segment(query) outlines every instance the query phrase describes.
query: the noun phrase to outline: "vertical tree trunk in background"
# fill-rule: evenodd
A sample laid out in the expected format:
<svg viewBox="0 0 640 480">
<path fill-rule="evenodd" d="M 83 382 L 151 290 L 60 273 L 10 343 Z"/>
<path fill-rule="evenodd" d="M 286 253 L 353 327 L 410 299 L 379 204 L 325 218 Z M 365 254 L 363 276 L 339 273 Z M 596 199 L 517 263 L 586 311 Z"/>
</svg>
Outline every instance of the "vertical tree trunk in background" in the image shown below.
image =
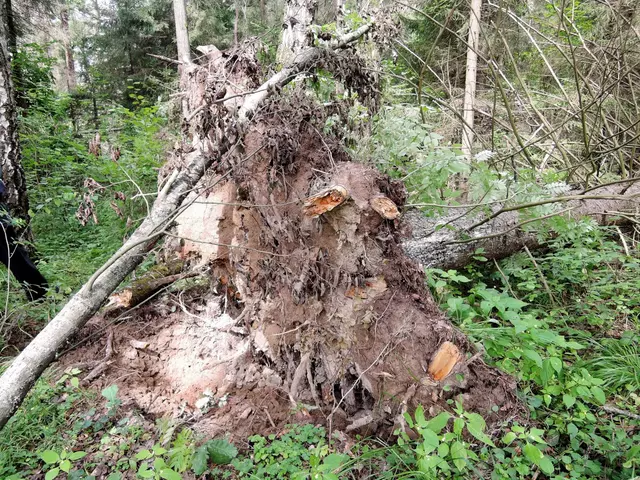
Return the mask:
<svg viewBox="0 0 640 480">
<path fill-rule="evenodd" d="M 191 60 L 189 38 L 187 26 L 186 5 L 186 0 L 173 0 L 175 23 L 177 47 L 178 59 L 181 63 L 178 68 L 179 76 L 179 83 L 181 91 L 185 90 L 187 82 L 186 68 L 191 64 Z M 184 95 L 181 99 L 181 110 L 184 119 L 188 118 L 188 102 Z"/>
<path fill-rule="evenodd" d="M 464 123 L 462 129 L 462 150 L 468 160 L 471 160 L 472 150 L 474 139 L 474 107 L 476 92 L 477 54 L 479 43 L 479 24 L 481 13 L 482 0 L 471 0 L 471 5 L 469 21 L 469 29 L 466 67 L 465 90 L 463 108 L 463 115 Z"/>
<path fill-rule="evenodd" d="M 266 15 L 265 0 L 260 0 L 260 7 L 261 23 L 264 24 L 266 23 Z"/>
<path fill-rule="evenodd" d="M 9 6 L 5 3 L 0 12 L 0 160 L 2 171 L 2 177 L 6 187 L 5 200 L 14 216 L 28 221 L 28 212 L 29 206 L 24 172 L 21 165 L 21 157 L 18 140 L 15 95 L 11 77 L 11 58 L 8 48 L 8 24 Z M 27 228 L 22 234 L 30 232 Z"/>
<path fill-rule="evenodd" d="M 236 0 L 235 3 L 235 8 L 234 29 L 234 45 L 237 46 L 238 44 L 238 33 L 239 13 L 239 9 L 238 0 Z"/>
<path fill-rule="evenodd" d="M 75 91 L 77 85 L 75 63 L 72 44 L 71 43 L 71 35 L 69 21 L 69 8 L 66 4 L 61 7 L 60 16 L 63 38 L 63 46 L 65 54 L 65 78 L 68 93 Z"/>
<path fill-rule="evenodd" d="M 341 22 L 344 16 L 344 11 L 346 0 L 334 0 L 335 18 L 337 24 Z"/>
<path fill-rule="evenodd" d="M 173 0 L 177 44 L 178 56 L 178 60 L 185 65 L 191 63 L 190 47 L 187 26 L 187 20 L 185 0 Z"/>
<path fill-rule="evenodd" d="M 283 28 L 282 39 L 277 52 L 276 59 L 278 63 L 283 64 L 290 63 L 306 44 L 306 38 L 309 28 L 313 21 L 317 4 L 316 0 L 294 0 L 287 3 L 283 23 Z"/>
<path fill-rule="evenodd" d="M 6 26 L 6 39 L 8 47 L 9 52 L 14 55 L 17 51 L 17 30 L 15 22 L 15 16 L 14 14 L 12 0 L 5 0 L 4 6 L 0 7 L 3 11 L 0 14 Z"/>
</svg>

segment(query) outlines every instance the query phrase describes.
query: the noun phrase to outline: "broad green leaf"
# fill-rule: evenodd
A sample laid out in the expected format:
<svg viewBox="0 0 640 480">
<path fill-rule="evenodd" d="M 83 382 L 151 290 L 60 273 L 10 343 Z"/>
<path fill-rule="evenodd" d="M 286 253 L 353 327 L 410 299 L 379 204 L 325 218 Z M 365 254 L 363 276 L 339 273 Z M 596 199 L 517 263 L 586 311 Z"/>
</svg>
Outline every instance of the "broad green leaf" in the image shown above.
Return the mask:
<svg viewBox="0 0 640 480">
<path fill-rule="evenodd" d="M 159 471 L 159 476 L 164 479 L 167 480 L 182 480 L 182 476 L 181 475 L 170 468 L 164 468 Z"/>
<path fill-rule="evenodd" d="M 64 473 L 69 473 L 69 472 L 71 468 L 71 462 L 67 459 L 66 459 L 61 462 L 59 467 L 61 471 L 66 472 Z"/>
<path fill-rule="evenodd" d="M 553 464 L 548 456 L 544 456 L 539 462 L 538 465 L 544 474 L 545 473 L 546 475 L 550 475 L 554 472 L 554 468 Z"/>
<path fill-rule="evenodd" d="M 206 470 L 207 470 L 209 457 L 206 444 L 199 447 L 196 451 L 193 458 L 192 463 L 192 469 L 194 473 L 198 476 L 203 475 Z"/>
<path fill-rule="evenodd" d="M 45 463 L 48 464 L 52 464 L 57 463 L 60 459 L 58 453 L 52 450 L 46 450 L 40 454 L 40 456 Z"/>
<path fill-rule="evenodd" d="M 455 441 L 450 448 L 450 455 L 452 459 L 455 466 L 460 470 L 465 469 L 467 462 L 466 463 L 467 455 L 467 451 L 464 445 L 460 441 Z"/>
<path fill-rule="evenodd" d="M 414 422 L 411 416 L 408 412 L 405 412 L 404 415 L 403 414 L 405 420 L 410 428 L 414 428 Z"/>
<path fill-rule="evenodd" d="M 549 360 L 550 359 L 544 359 L 542 364 L 542 368 L 540 373 L 540 377 L 543 385 L 546 386 L 549 382 L 553 375 L 553 371 L 554 371 Z"/>
<path fill-rule="evenodd" d="M 575 424 L 571 423 L 570 422 L 567 426 L 567 433 L 573 438 L 578 432 L 579 431 Z"/>
<path fill-rule="evenodd" d="M 456 418 L 454 421 L 453 427 L 453 431 L 456 435 L 460 435 L 465 424 L 464 420 L 460 418 Z"/>
<path fill-rule="evenodd" d="M 138 460 L 145 460 L 152 457 L 153 455 L 151 451 L 146 449 L 142 450 L 135 455 L 135 459 Z"/>
<path fill-rule="evenodd" d="M 423 405 L 418 405 L 416 409 L 414 414 L 416 425 L 421 428 L 425 428 L 426 422 L 424 415 L 424 410 L 422 406 Z"/>
<path fill-rule="evenodd" d="M 542 359 L 540 355 L 535 350 L 527 349 L 526 349 L 522 351 L 522 352 L 525 357 L 535 362 L 535 363 L 538 367 L 542 367 L 543 360 Z"/>
<path fill-rule="evenodd" d="M 577 388 L 576 386 L 576 392 L 579 396 L 583 398 L 585 397 L 589 397 L 591 394 L 590 390 L 585 386 L 581 385 L 580 384 Z"/>
<path fill-rule="evenodd" d="M 216 440 L 211 440 L 206 443 L 209 457 L 214 464 L 221 465 L 227 464 L 231 462 L 231 460 L 237 456 L 238 452 L 236 447 L 225 439 L 214 439 Z"/>
<path fill-rule="evenodd" d="M 606 396 L 604 392 L 601 388 L 596 386 L 592 386 L 590 390 L 594 398 L 602 405 L 606 402 Z"/>
<path fill-rule="evenodd" d="M 76 451 L 78 452 L 73 452 L 69 455 L 69 459 L 73 461 L 78 460 L 85 457 L 87 454 L 87 452 L 81 451 Z"/>
<path fill-rule="evenodd" d="M 564 405 L 568 408 L 570 408 L 575 404 L 576 400 L 577 399 L 573 396 L 568 394 L 564 394 L 563 397 L 563 401 Z"/>
<path fill-rule="evenodd" d="M 435 450 L 438 446 L 440 442 L 439 438 L 437 434 L 430 430 L 423 430 L 422 433 L 423 442 L 422 445 L 426 454 L 430 453 Z"/>
<path fill-rule="evenodd" d="M 167 452 L 167 449 L 164 448 L 159 445 L 155 445 L 152 447 L 153 453 L 154 455 L 158 456 L 162 455 Z"/>
<path fill-rule="evenodd" d="M 526 458 L 533 463 L 537 465 L 543 457 L 543 455 L 539 448 L 534 445 L 527 442 L 523 449 Z"/>
<path fill-rule="evenodd" d="M 475 427 L 468 423 L 467 425 L 467 429 L 472 436 L 473 436 L 480 441 L 490 446 L 495 447 L 495 445 L 491 439 L 490 437 L 480 430 L 476 429 Z"/>
<path fill-rule="evenodd" d="M 113 472 L 115 473 L 111 473 L 107 478 L 107 480 L 122 480 L 122 474 L 118 472 Z"/>
<path fill-rule="evenodd" d="M 349 459 L 349 455 L 333 453 L 328 455 L 328 456 L 324 458 L 320 469 L 324 472 L 333 472 L 338 469 Z"/>
<path fill-rule="evenodd" d="M 550 357 L 549 360 L 553 369 L 559 374 L 562 370 L 562 361 L 560 358 L 556 357 Z"/>
<path fill-rule="evenodd" d="M 522 309 L 524 306 L 528 305 L 527 303 L 511 297 L 505 297 L 503 298 L 502 299 L 502 303 L 504 307 L 509 309 L 518 311 Z"/>
<path fill-rule="evenodd" d="M 60 469 L 57 467 L 48 471 L 45 476 L 45 480 L 52 480 L 56 478 L 60 472 Z"/>
<path fill-rule="evenodd" d="M 443 458 L 444 458 L 449 454 L 450 448 L 449 450 L 449 445 L 446 443 L 441 443 L 438 447 L 438 457 Z"/>
<path fill-rule="evenodd" d="M 464 414 L 468 420 L 468 427 L 470 426 L 477 430 L 482 431 L 485 429 L 486 425 L 484 418 L 480 415 L 476 413 L 468 412 Z"/>
<path fill-rule="evenodd" d="M 113 402 L 117 399 L 118 387 L 118 386 L 114 384 L 115 385 L 110 385 L 110 386 L 103 389 L 101 393 L 103 397 L 105 397 L 108 401 Z"/>
<path fill-rule="evenodd" d="M 147 464 L 146 463 L 142 463 L 139 468 L 137 474 L 143 478 L 151 478 L 155 476 L 155 473 L 151 470 L 149 469 Z"/>
<path fill-rule="evenodd" d="M 418 462 L 418 468 L 420 472 L 425 473 L 429 473 L 433 474 L 433 470 L 436 468 L 439 463 L 443 461 L 442 459 L 437 456 L 432 455 L 428 455 L 422 458 Z"/>
<path fill-rule="evenodd" d="M 508 432 L 507 435 L 506 433 L 502 439 L 502 442 L 506 445 L 510 445 L 517 437 L 517 435 L 513 432 Z"/>
<path fill-rule="evenodd" d="M 426 428 L 438 434 L 442 431 L 442 430 L 447 424 L 451 416 L 448 412 L 441 412 L 441 413 L 429 420 L 426 425 Z"/>
<path fill-rule="evenodd" d="M 78 388 L 79 386 L 79 379 L 76 377 L 72 377 L 70 380 L 71 385 L 75 388 Z"/>
</svg>

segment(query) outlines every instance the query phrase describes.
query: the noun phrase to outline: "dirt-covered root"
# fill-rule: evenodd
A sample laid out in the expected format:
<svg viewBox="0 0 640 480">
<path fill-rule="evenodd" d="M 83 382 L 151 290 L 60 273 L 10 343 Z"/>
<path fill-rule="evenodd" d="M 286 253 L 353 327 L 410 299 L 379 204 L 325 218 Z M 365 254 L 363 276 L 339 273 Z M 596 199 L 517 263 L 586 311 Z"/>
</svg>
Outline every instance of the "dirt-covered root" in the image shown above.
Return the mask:
<svg viewBox="0 0 640 480">
<path fill-rule="evenodd" d="M 183 241 L 175 246 L 183 256 L 199 255 L 201 262 L 211 262 L 214 277 L 221 283 L 238 312 L 250 338 L 251 357 L 246 359 L 279 378 L 276 382 L 292 407 L 301 404 L 319 408 L 331 423 L 350 430 L 376 431 L 393 426 L 402 411 L 421 403 L 432 415 L 447 407 L 447 399 L 460 398 L 466 407 L 496 420 L 513 412 L 515 385 L 509 377 L 485 365 L 472 344 L 444 318 L 424 286 L 424 273 L 406 257 L 400 246 L 404 227 L 401 219 L 394 219 L 393 205 L 403 206 L 405 189 L 367 165 L 351 162 L 339 147 L 321 136 L 319 129 L 312 124 L 313 108 L 304 103 L 286 105 L 283 99 L 262 113 L 260 120 L 245 139 L 243 152 L 258 152 L 245 162 L 240 151 L 227 161 L 234 169 L 232 177 L 213 188 L 209 196 L 183 213 L 176 231 Z M 444 342 L 450 342 L 457 354 L 447 360 L 448 366 L 437 381 L 428 371 L 434 355 Z M 380 208 L 380 197 L 390 214 Z"/>
<path fill-rule="evenodd" d="M 248 131 L 233 131 L 234 112 L 244 97 L 235 95 L 231 103 L 221 100 L 236 84 L 245 89 L 256 88 L 254 63 L 243 56 L 222 55 L 212 50 L 209 67 L 194 67 L 188 103 L 195 109 L 189 131 L 195 132 L 192 146 L 182 146 L 169 165 L 177 167 L 194 144 L 212 151 L 223 141 L 233 145 L 192 192 L 165 246 L 168 259 L 177 254 L 187 265 L 196 263 L 211 276 L 211 292 L 187 302 L 178 294 L 170 333 L 143 331 L 150 346 L 142 350 L 132 343 L 118 354 L 126 369 L 135 371 L 127 381 L 129 390 L 136 389 L 136 375 L 146 390 L 135 398 L 148 411 L 188 413 L 209 422 L 211 428 L 225 427 L 229 430 L 259 421 L 274 428 L 295 413 L 320 418 L 332 427 L 365 433 L 389 431 L 402 423 L 402 413 L 420 403 L 431 416 L 449 407 L 448 400 L 455 397 L 468 409 L 482 413 L 491 422 L 508 417 L 518 408 L 513 379 L 485 365 L 475 347 L 446 320 L 425 288 L 423 271 L 405 256 L 400 244 L 406 227 L 398 213 L 406 199 L 405 188 L 367 165 L 353 162 L 339 143 L 323 134 L 325 110 L 300 89 L 273 96 L 256 113 Z M 359 76 L 344 76 L 347 86 Z M 233 132 L 233 138 L 220 138 L 221 132 Z"/>
</svg>

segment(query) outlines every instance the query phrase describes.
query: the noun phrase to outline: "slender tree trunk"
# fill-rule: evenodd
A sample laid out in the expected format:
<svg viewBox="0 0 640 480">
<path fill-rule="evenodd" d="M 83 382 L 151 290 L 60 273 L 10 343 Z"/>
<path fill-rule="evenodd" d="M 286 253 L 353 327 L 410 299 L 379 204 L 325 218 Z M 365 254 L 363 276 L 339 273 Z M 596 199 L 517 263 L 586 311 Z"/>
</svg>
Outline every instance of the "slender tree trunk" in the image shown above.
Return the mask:
<svg viewBox="0 0 640 480">
<path fill-rule="evenodd" d="M 334 0 L 335 18 L 337 24 L 341 23 L 344 16 L 344 11 L 346 0 Z"/>
<path fill-rule="evenodd" d="M 306 44 L 308 31 L 312 23 L 314 17 L 317 4 L 316 0 L 294 0 L 287 3 L 283 23 L 283 27 L 282 40 L 278 49 L 276 57 L 277 62 L 281 64 L 289 63 L 303 48 Z"/>
<path fill-rule="evenodd" d="M 63 33 L 63 46 L 65 54 L 65 72 L 67 91 L 70 93 L 75 91 L 77 84 L 75 65 L 75 61 L 73 51 L 73 47 L 71 43 L 71 35 L 69 21 L 69 5 L 63 5 L 61 9 L 60 16 L 61 25 Z"/>
<path fill-rule="evenodd" d="M 261 22 L 263 25 L 266 24 L 266 15 L 265 0 L 260 0 L 260 8 Z"/>
<path fill-rule="evenodd" d="M 238 44 L 238 33 L 239 13 L 239 7 L 238 0 L 236 0 L 235 3 L 235 8 L 234 29 L 234 45 L 237 46 Z"/>
<path fill-rule="evenodd" d="M 24 172 L 21 165 L 21 154 L 18 139 L 15 93 L 11 76 L 11 57 L 8 49 L 7 4 L 0 11 L 2 15 L 0 19 L 0 160 L 2 171 L 2 178 L 5 184 L 6 190 L 4 201 L 9 207 L 14 216 L 26 220 L 28 225 L 29 214 L 28 216 L 29 205 Z M 29 229 L 21 234 L 30 234 Z"/>
<path fill-rule="evenodd" d="M 187 20 L 185 0 L 173 0 L 175 22 L 178 56 L 178 60 L 185 65 L 191 63 L 190 45 L 187 27 Z"/>
<path fill-rule="evenodd" d="M 474 138 L 474 107 L 476 94 L 477 54 L 479 43 L 479 36 L 480 30 L 479 25 L 481 13 L 482 0 L 471 0 L 471 8 L 469 20 L 469 29 L 466 68 L 465 89 L 463 107 L 463 115 L 464 123 L 462 129 L 462 149 L 469 162 L 471 159 Z"/>
<path fill-rule="evenodd" d="M 182 91 L 186 90 L 188 81 L 187 74 L 190 65 L 192 64 L 191 59 L 189 39 L 187 24 L 186 7 L 185 0 L 173 0 L 177 46 L 178 60 L 181 62 L 178 68 L 179 76 L 179 84 Z M 186 120 L 189 116 L 189 106 L 186 96 L 181 96 L 181 109 L 183 117 Z"/>
</svg>

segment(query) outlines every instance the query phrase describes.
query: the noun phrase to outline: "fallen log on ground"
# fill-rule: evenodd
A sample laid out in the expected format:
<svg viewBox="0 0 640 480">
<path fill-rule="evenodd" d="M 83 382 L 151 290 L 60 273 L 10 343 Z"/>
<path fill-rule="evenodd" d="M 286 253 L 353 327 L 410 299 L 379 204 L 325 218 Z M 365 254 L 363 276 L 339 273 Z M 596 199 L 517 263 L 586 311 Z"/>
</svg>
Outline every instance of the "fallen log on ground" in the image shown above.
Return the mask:
<svg viewBox="0 0 640 480">
<path fill-rule="evenodd" d="M 532 249 L 541 245 L 541 237 L 537 231 L 526 231 L 523 227 L 534 222 L 520 218 L 518 209 L 509 210 L 505 208 L 495 207 L 492 213 L 497 217 L 488 219 L 486 215 L 472 215 L 461 216 L 461 209 L 452 209 L 452 213 L 443 217 L 428 217 L 418 210 L 411 210 L 406 215 L 406 221 L 411 227 L 411 237 L 403 242 L 403 248 L 410 257 L 418 261 L 426 267 L 444 269 L 458 269 L 472 262 L 477 249 L 483 249 L 483 257 L 497 260 L 510 256 L 526 247 Z M 579 191 L 570 192 L 559 199 L 548 199 L 563 206 L 558 213 L 575 218 L 589 216 L 601 225 L 622 225 L 634 222 L 637 217 L 640 204 L 640 182 L 632 180 L 626 183 L 604 186 L 592 189 L 584 194 Z"/>
</svg>

